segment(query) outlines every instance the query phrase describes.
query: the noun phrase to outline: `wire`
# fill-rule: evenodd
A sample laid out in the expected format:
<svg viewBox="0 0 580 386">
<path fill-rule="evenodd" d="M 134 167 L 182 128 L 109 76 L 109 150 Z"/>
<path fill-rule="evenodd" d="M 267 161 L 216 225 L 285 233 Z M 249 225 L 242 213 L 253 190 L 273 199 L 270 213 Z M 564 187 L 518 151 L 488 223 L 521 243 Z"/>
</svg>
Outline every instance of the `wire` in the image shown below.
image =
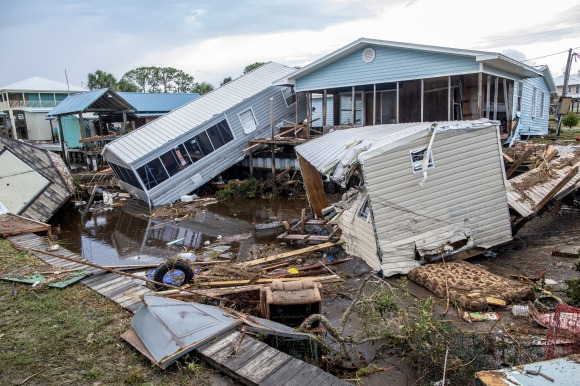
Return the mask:
<svg viewBox="0 0 580 386">
<path fill-rule="evenodd" d="M 516 38 L 523 37 L 531 36 L 541 34 L 554 32 L 574 30 L 580 28 L 580 27 L 575 27 L 571 28 L 565 28 L 552 30 L 539 32 L 535 33 L 520 35 L 506 37 L 502 38 L 494 39 L 482 42 L 483 43 L 492 42 L 502 40 L 512 39 Z"/>
<path fill-rule="evenodd" d="M 568 52 L 568 50 L 564 50 L 566 51 L 563 51 L 538 57 L 530 59 L 522 60 L 522 62 L 531 61 L 531 60 L 535 60 L 548 57 L 557 55 Z M 580 48 L 580 47 L 576 47 L 574 48 L 571 49 L 574 50 Z"/>
</svg>

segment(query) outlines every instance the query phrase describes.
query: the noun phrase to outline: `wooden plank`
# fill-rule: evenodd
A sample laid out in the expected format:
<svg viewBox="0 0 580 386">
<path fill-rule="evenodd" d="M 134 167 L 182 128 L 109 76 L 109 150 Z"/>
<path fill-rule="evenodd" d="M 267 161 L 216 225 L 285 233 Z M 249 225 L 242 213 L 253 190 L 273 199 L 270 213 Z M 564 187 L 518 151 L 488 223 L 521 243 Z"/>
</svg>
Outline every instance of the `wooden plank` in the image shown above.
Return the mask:
<svg viewBox="0 0 580 386">
<path fill-rule="evenodd" d="M 339 276 L 335 275 L 326 275 L 324 276 L 320 276 L 310 277 L 312 276 L 302 277 L 281 278 L 261 279 L 257 280 L 254 284 L 264 284 L 273 282 L 275 280 L 279 280 L 284 282 L 289 281 L 298 281 L 308 279 L 318 282 L 325 283 L 331 282 L 342 281 Z M 217 281 L 201 283 L 197 284 L 201 287 L 219 287 L 234 286 L 247 285 L 253 280 L 232 280 L 230 281 Z"/>
<path fill-rule="evenodd" d="M 328 206 L 321 177 L 320 172 L 299 154 L 297 154 L 299 164 L 307 194 L 307 196 L 311 209 L 315 216 L 319 218 L 322 217 L 322 210 Z"/>
<path fill-rule="evenodd" d="M 507 161 L 512 163 L 516 161 L 511 157 L 508 155 L 504 153 L 502 153 L 503 156 Z"/>
<path fill-rule="evenodd" d="M 231 344 L 238 338 L 240 333 L 236 330 L 231 330 L 233 331 L 227 333 L 216 339 L 196 349 L 199 353 L 203 355 L 208 357 L 212 357 L 212 356 L 226 347 L 231 347 Z"/>
<path fill-rule="evenodd" d="M 578 165 L 579 164 L 575 165 L 559 183 L 535 206 L 533 214 L 537 214 L 545 204 L 546 204 L 574 177 L 578 172 Z"/>
<path fill-rule="evenodd" d="M 335 242 L 329 242 L 296 250 L 288 252 L 270 256 L 263 258 L 241 263 L 242 266 L 253 266 L 272 261 L 279 260 L 289 257 L 311 252 L 339 245 L 345 242 L 342 239 Z"/>
<path fill-rule="evenodd" d="M 259 384 L 262 386 L 278 386 L 283 385 L 295 376 L 306 369 L 309 365 L 305 362 L 296 359 L 292 359 L 274 373 L 265 379 Z M 300 380 L 304 383 L 304 378 Z M 307 382 L 302 384 L 309 384 Z"/>
<path fill-rule="evenodd" d="M 510 167 L 506 173 L 506 179 L 508 179 L 529 156 L 534 152 L 534 148 L 530 146 L 525 152 L 518 160 L 514 162 L 514 164 Z"/>
<path fill-rule="evenodd" d="M 232 346 L 225 349 L 216 356 L 213 357 L 214 360 L 221 360 L 224 366 L 226 366 L 233 371 L 237 372 L 236 370 L 255 357 L 268 346 L 264 343 L 254 339 L 246 339 L 245 335 L 240 348 L 236 353 L 233 353 Z M 222 356 L 223 353 L 226 356 Z"/>
<path fill-rule="evenodd" d="M 124 292 L 136 287 L 135 283 L 130 282 L 126 280 L 123 282 L 119 283 L 114 286 L 104 288 L 98 292 L 112 300 L 120 295 L 122 296 Z"/>
<path fill-rule="evenodd" d="M 119 277 L 115 278 L 111 278 L 113 279 L 103 281 L 95 285 L 91 285 L 90 288 L 100 293 L 106 289 L 106 288 L 111 287 L 124 282 L 126 278 L 122 277 Z"/>
<path fill-rule="evenodd" d="M 267 348 L 253 358 L 253 360 L 245 363 L 239 368 L 236 371 L 240 376 L 256 384 L 261 384 L 261 382 L 287 363 L 293 359 L 291 356 L 271 348 Z"/>
</svg>

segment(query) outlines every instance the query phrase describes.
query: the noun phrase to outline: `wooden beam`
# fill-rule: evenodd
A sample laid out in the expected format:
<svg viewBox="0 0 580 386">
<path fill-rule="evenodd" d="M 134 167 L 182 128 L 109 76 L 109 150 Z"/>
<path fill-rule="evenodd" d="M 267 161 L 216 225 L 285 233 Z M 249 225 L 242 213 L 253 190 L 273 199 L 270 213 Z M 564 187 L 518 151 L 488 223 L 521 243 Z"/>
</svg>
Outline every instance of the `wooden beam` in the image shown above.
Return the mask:
<svg viewBox="0 0 580 386">
<path fill-rule="evenodd" d="M 497 120 L 498 104 L 498 93 L 499 81 L 498 77 L 495 77 L 494 92 L 494 107 L 493 120 Z"/>
<path fill-rule="evenodd" d="M 524 154 L 510 167 L 506 173 L 506 179 L 508 179 L 529 156 L 534 152 L 534 148 L 528 148 Z"/>
<path fill-rule="evenodd" d="M 502 153 L 503 157 L 509 162 L 513 162 L 512 163 L 516 161 L 511 157 L 508 155 L 504 153 Z"/>
<path fill-rule="evenodd" d="M 421 95 L 420 96 L 420 110 L 421 108 L 420 115 L 420 122 L 423 122 L 424 120 L 424 79 L 421 79 L 420 82 Z"/>
<path fill-rule="evenodd" d="M 481 73 L 478 73 L 478 84 L 477 103 L 477 118 L 482 118 L 483 106 L 483 73 L 479 72 Z"/>
<path fill-rule="evenodd" d="M 323 276 L 319 276 L 311 277 L 313 276 L 299 277 L 278 278 L 264 279 L 260 279 L 255 282 L 255 284 L 264 284 L 271 283 L 276 280 L 284 282 L 298 281 L 305 280 L 311 280 L 316 282 L 327 283 L 337 282 L 343 280 L 337 275 L 327 275 Z M 217 287 L 238 286 L 242 286 L 250 284 L 251 279 L 249 280 L 238 280 L 224 281 L 202 282 L 196 283 L 200 287 Z M 204 296 L 208 297 L 207 292 Z"/>
<path fill-rule="evenodd" d="M 306 190 L 308 200 L 313 214 L 318 218 L 322 218 L 322 210 L 328 206 L 324 190 L 322 179 L 319 171 L 299 154 L 297 154 L 297 159 L 298 157 L 301 172 Z"/>
<path fill-rule="evenodd" d="M 504 103 L 506 111 L 506 118 L 507 122 L 510 122 L 512 118 L 509 112 L 509 106 L 510 106 L 508 98 L 508 92 L 507 81 L 504 77 L 503 79 L 503 83 L 504 99 Z"/>
<path fill-rule="evenodd" d="M 490 117 L 490 102 L 491 80 L 491 76 L 489 75 L 487 76 L 486 89 L 486 113 L 485 115 L 488 120 Z"/>
<path fill-rule="evenodd" d="M 315 251 L 340 245 L 340 244 L 345 243 L 343 239 L 333 242 L 328 242 L 296 250 L 284 253 L 273 255 L 263 258 L 257 259 L 247 262 L 240 263 L 240 265 L 245 266 L 253 266 L 290 257 Z"/>
<path fill-rule="evenodd" d="M 356 114 L 355 103 L 356 97 L 355 90 L 355 86 L 352 86 L 351 97 L 351 117 L 352 121 L 351 122 L 353 126 L 356 124 Z"/>
<path fill-rule="evenodd" d="M 537 204 L 534 209 L 533 215 L 537 214 L 542 208 L 544 206 L 566 185 L 571 179 L 575 177 L 578 172 L 579 164 L 575 164 L 572 168 L 562 180 Z"/>
<path fill-rule="evenodd" d="M 451 95 L 452 86 L 451 85 L 451 76 L 448 76 L 448 85 L 447 89 L 448 93 L 448 116 L 447 120 L 450 121 L 451 121 L 452 108 Z"/>
<path fill-rule="evenodd" d="M 376 119 L 377 105 L 376 107 L 377 99 L 376 88 L 376 84 L 373 84 L 373 115 L 372 124 L 373 126 L 376 125 Z"/>
<path fill-rule="evenodd" d="M 324 128 L 327 124 L 327 91 L 325 88 L 323 92 L 322 105 L 322 125 Z"/>
<path fill-rule="evenodd" d="M 400 122 L 399 115 L 400 110 L 399 107 L 400 87 L 399 82 L 397 82 L 396 85 L 396 123 L 398 123 Z"/>
</svg>

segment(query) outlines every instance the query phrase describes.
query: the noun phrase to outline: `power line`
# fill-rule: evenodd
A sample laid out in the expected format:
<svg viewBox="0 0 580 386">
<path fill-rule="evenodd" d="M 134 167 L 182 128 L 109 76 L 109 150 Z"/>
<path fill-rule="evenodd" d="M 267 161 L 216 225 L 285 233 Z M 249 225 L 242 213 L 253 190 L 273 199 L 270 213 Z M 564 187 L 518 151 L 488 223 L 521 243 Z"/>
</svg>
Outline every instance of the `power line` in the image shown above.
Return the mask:
<svg viewBox="0 0 580 386">
<path fill-rule="evenodd" d="M 569 51 L 567 50 L 559 52 L 551 54 L 550 54 L 543 56 L 530 59 L 523 60 L 522 62 L 530 61 L 535 60 L 552 56 L 558 55 L 563 53 L 567 53 Z M 580 47 L 576 47 L 574 48 L 571 49 L 574 50 L 580 48 Z"/>
</svg>

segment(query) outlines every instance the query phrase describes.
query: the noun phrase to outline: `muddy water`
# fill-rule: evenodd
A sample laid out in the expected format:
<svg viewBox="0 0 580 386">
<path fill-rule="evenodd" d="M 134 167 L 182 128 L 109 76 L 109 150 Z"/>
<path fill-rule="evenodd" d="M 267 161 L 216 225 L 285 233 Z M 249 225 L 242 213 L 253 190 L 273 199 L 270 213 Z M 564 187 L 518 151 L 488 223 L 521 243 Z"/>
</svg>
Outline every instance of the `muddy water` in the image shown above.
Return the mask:
<svg viewBox="0 0 580 386">
<path fill-rule="evenodd" d="M 197 259 L 206 260 L 222 254 L 221 258 L 242 261 L 247 258 L 253 246 L 275 242 L 277 235 L 283 232 L 282 220 L 291 223 L 299 218 L 301 210 L 307 206 L 306 200 L 297 199 L 283 199 L 275 200 L 248 199 L 244 200 L 233 200 L 196 209 L 194 216 L 182 221 L 176 221 L 171 218 L 156 218 L 149 215 L 148 209 L 127 200 L 120 206 L 106 208 L 96 205 L 94 212 L 86 212 L 73 204 L 58 212 L 50 222 L 55 227 L 59 243 L 68 249 L 98 264 L 105 265 L 121 265 L 157 263 L 180 252 L 195 251 Z M 214 245 L 222 243 L 221 250 L 207 249 L 206 244 Z"/>
</svg>

